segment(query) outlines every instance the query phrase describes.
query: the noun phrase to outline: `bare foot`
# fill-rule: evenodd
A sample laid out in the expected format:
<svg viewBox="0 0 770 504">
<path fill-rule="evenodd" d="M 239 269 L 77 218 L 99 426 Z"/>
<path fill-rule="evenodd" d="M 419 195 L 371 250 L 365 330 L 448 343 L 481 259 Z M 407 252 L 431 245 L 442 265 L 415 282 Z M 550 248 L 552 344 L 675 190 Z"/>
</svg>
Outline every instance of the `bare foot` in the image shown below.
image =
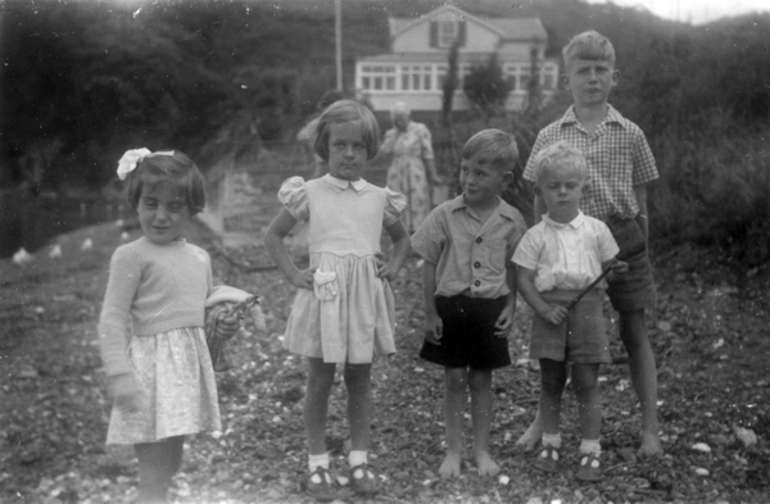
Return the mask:
<svg viewBox="0 0 770 504">
<path fill-rule="evenodd" d="M 530 425 L 522 436 L 518 439 L 514 445 L 516 449 L 522 449 L 526 452 L 530 452 L 533 451 L 542 437 L 542 426 L 535 420 Z"/>
<path fill-rule="evenodd" d="M 495 476 L 500 472 L 500 468 L 487 452 L 480 452 L 476 454 L 476 463 L 478 470 L 479 476 Z"/>
<path fill-rule="evenodd" d="M 439 473 L 442 478 L 460 477 L 461 458 L 460 454 L 451 453 L 447 453 L 447 454 L 439 469 Z"/>
<path fill-rule="evenodd" d="M 656 433 L 651 433 L 643 432 L 641 445 L 637 452 L 638 457 L 658 457 L 663 455 L 663 451 L 658 434 Z"/>
</svg>

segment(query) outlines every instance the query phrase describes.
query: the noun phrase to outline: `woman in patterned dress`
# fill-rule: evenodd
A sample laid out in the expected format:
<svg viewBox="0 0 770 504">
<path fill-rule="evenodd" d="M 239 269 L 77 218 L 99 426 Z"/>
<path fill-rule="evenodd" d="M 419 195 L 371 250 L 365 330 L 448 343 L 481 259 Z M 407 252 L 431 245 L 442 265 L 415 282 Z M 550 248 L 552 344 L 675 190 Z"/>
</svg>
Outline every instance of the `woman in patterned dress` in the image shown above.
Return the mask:
<svg viewBox="0 0 770 504">
<path fill-rule="evenodd" d="M 431 187 L 441 183 L 436 172 L 430 130 L 423 124 L 410 121 L 410 110 L 404 102 L 398 102 L 391 108 L 391 119 L 394 126 L 386 132 L 381 151 L 393 154 L 393 159 L 387 174 L 387 187 L 392 190 L 407 195 L 408 209 L 403 215 L 405 226 L 410 234 L 414 232 L 432 209 Z"/>
</svg>

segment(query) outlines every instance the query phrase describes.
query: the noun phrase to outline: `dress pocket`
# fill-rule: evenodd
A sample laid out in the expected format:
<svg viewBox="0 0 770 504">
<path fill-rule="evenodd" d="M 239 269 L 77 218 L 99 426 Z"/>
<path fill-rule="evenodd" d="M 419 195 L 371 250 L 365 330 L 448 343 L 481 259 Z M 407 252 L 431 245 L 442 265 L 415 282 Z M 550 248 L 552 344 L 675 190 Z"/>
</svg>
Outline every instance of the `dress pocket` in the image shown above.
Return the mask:
<svg viewBox="0 0 770 504">
<path fill-rule="evenodd" d="M 338 294 L 339 290 L 337 280 L 337 272 L 326 272 L 317 270 L 314 274 L 314 291 L 316 298 L 322 301 L 326 301 L 334 299 Z"/>
</svg>

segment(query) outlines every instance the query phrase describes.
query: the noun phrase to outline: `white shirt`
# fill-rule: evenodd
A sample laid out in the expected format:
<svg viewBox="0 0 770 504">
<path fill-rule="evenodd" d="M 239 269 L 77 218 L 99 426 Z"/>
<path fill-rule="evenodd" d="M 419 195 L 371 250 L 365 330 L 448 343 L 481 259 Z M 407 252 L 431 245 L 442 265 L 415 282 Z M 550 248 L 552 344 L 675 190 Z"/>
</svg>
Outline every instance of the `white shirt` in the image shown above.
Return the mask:
<svg viewBox="0 0 770 504">
<path fill-rule="evenodd" d="M 602 273 L 602 262 L 611 260 L 619 253 L 619 248 L 606 224 L 579 211 L 577 217 L 567 224 L 558 223 L 544 215 L 542 221 L 528 230 L 523 237 L 513 255 L 513 262 L 525 268 L 536 271 L 535 286 L 539 293 L 555 289 L 583 289 Z"/>
</svg>

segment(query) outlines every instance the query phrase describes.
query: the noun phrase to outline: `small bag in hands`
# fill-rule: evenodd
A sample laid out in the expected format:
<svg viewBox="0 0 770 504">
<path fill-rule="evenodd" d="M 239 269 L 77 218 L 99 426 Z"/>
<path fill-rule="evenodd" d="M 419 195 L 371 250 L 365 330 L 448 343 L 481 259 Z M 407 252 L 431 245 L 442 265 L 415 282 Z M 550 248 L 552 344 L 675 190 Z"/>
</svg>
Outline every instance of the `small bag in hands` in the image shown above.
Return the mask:
<svg viewBox="0 0 770 504">
<path fill-rule="evenodd" d="M 206 301 L 206 339 L 215 372 L 227 371 L 232 368 L 232 361 L 227 343 L 234 335 L 224 338 L 216 334 L 220 318 L 227 318 L 235 315 L 239 320 L 243 319 L 246 315 L 250 316 L 256 329 L 261 332 L 266 332 L 265 318 L 261 306 L 261 299 L 246 292 L 232 287 L 218 286 Z"/>
</svg>

